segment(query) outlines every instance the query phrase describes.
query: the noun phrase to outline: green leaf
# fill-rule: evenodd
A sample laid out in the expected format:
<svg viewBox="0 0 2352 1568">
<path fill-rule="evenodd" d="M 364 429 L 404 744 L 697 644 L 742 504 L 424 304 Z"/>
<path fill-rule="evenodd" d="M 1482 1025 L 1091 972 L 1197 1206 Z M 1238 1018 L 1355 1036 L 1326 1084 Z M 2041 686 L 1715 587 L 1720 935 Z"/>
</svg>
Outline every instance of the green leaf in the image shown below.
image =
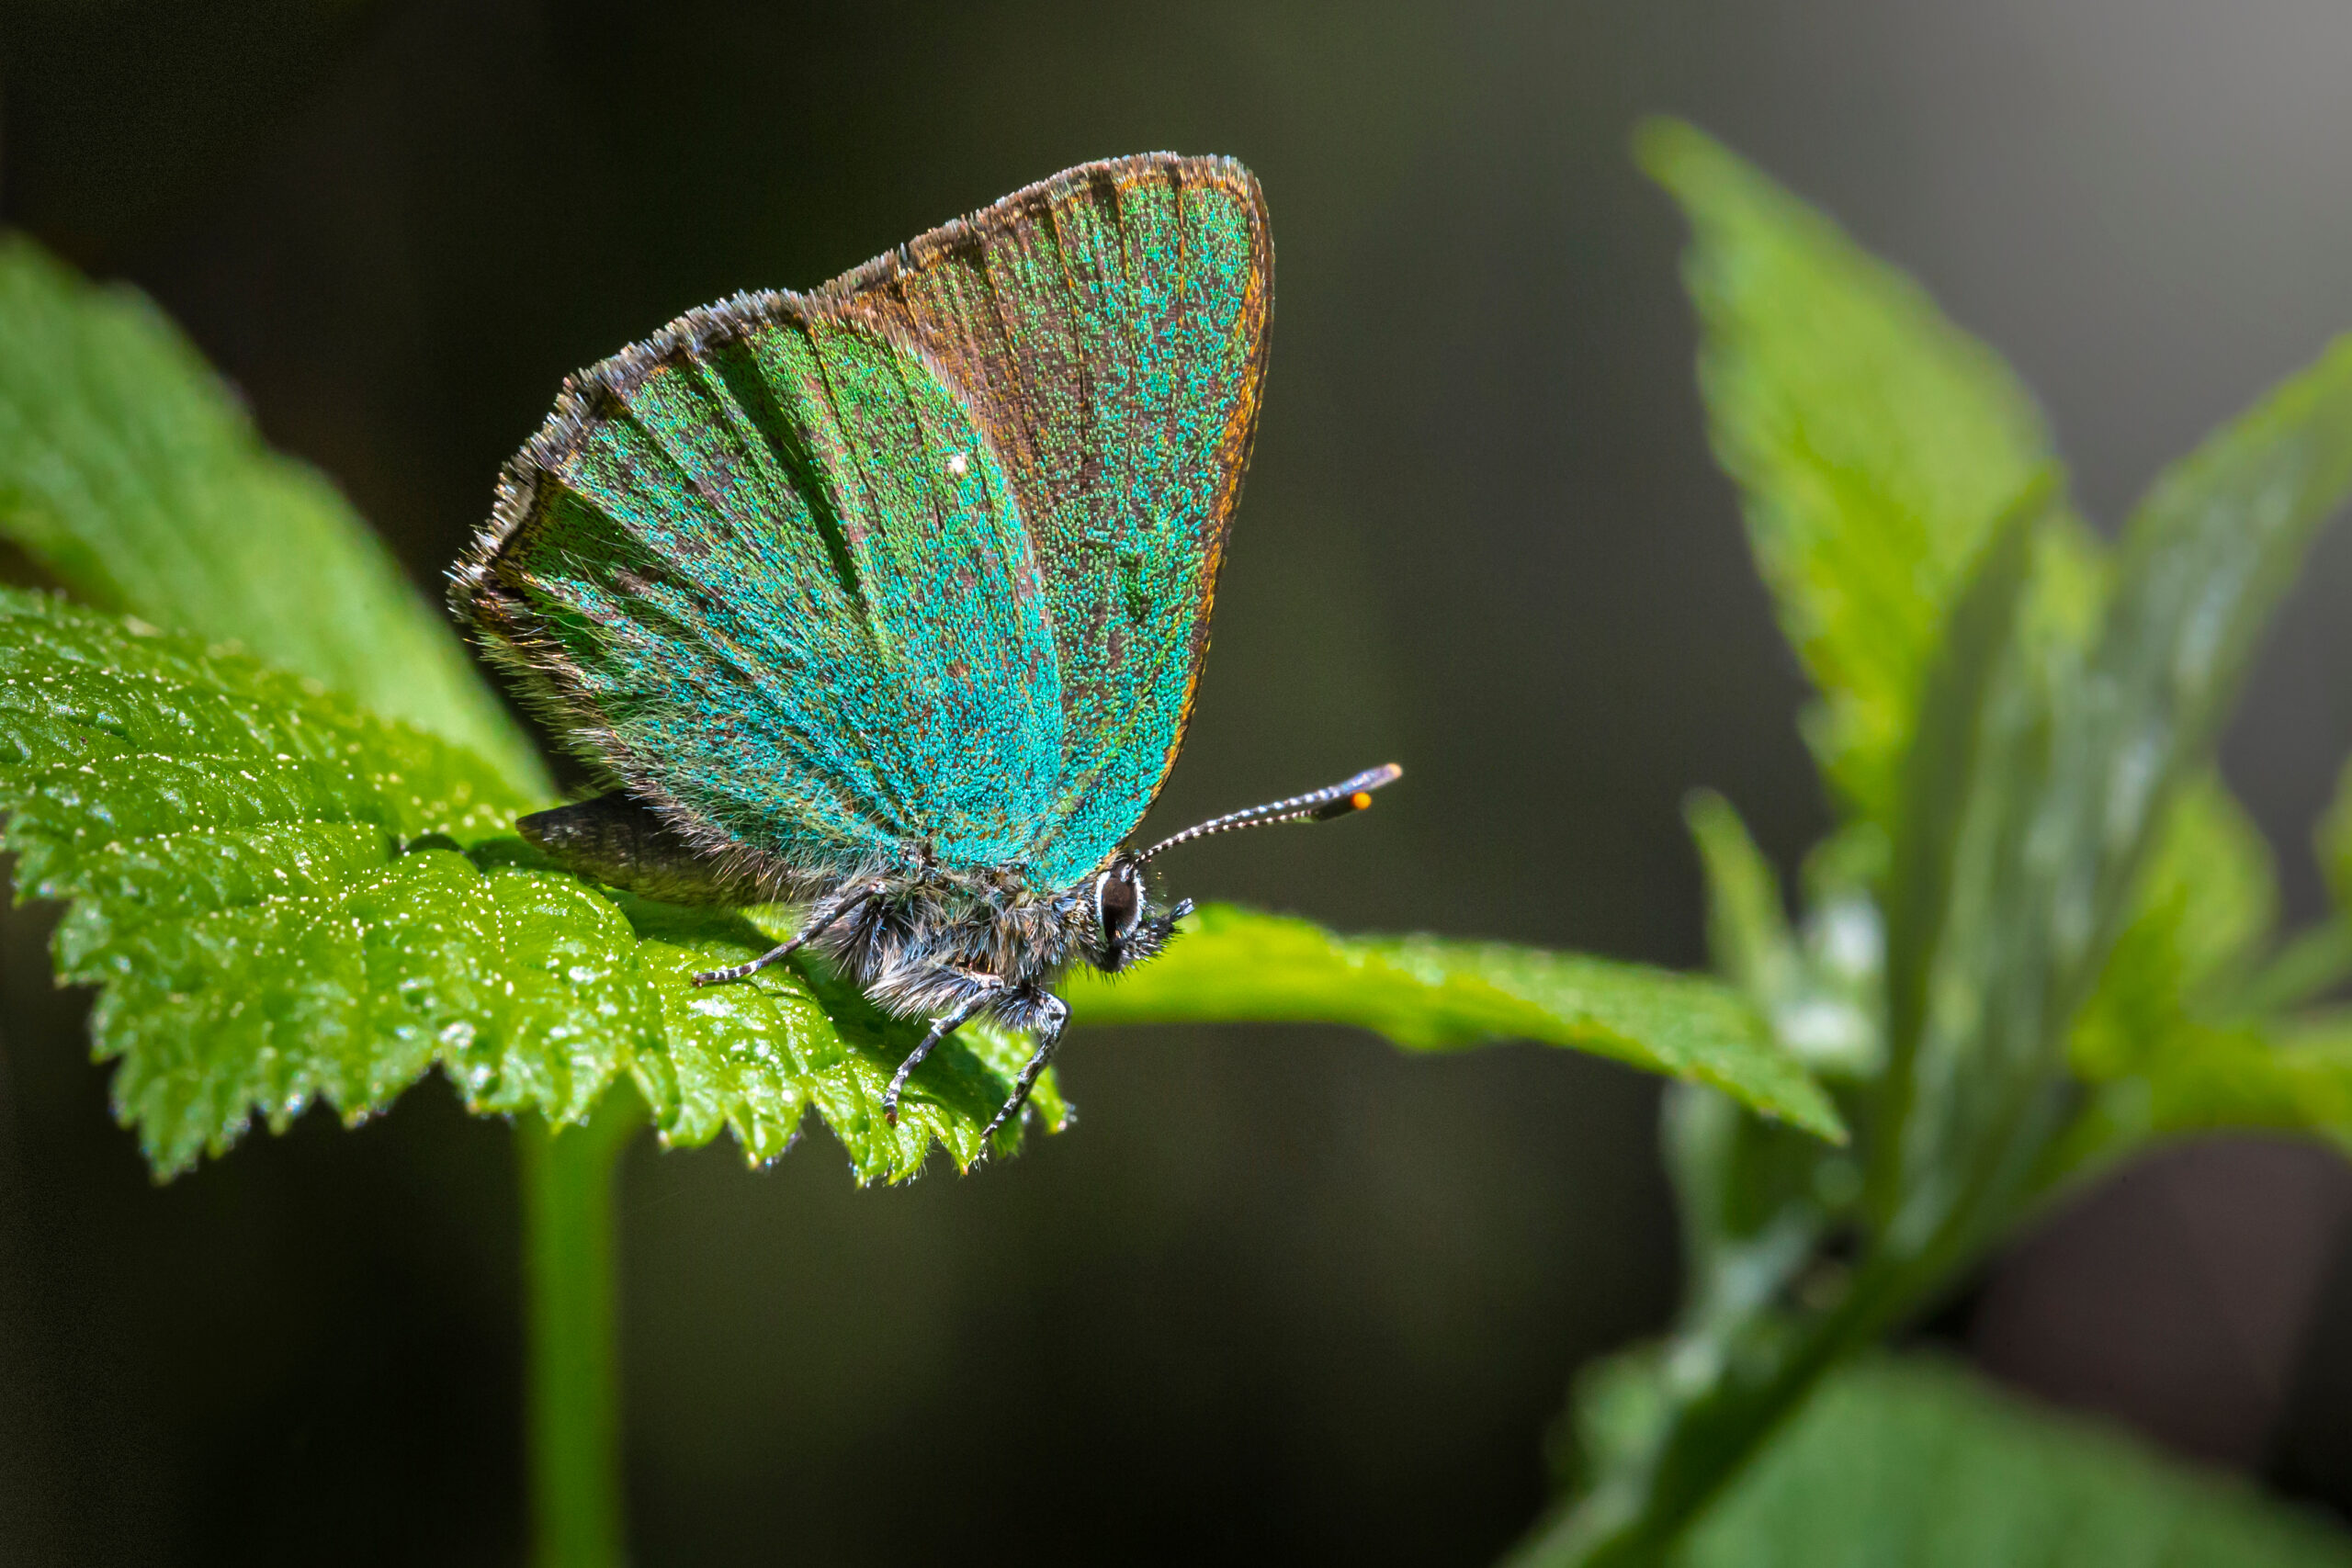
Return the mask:
<svg viewBox="0 0 2352 1568">
<path fill-rule="evenodd" d="M 1919 726 L 1899 775 L 1887 889 L 1889 1062 L 1873 1111 L 1873 1213 L 1905 1247 L 1919 1247 L 1962 1203 L 1986 1146 L 1997 1144 L 2041 1077 L 2031 1032 L 2020 1040 L 1997 1010 L 2038 982 L 2041 932 L 2018 919 L 2018 899 L 2030 894 L 2013 869 L 2040 799 L 2033 787 L 2046 776 L 2052 691 L 2020 629 L 2036 533 L 2047 513 L 2049 491 L 2031 490 L 2007 515 L 1951 618 L 1949 634 L 1930 671 Z"/>
<path fill-rule="evenodd" d="M 1708 892 L 1706 929 L 1710 954 L 1718 972 L 1769 1011 L 1797 989 L 1798 953 L 1790 929 L 1779 877 L 1728 801 L 1713 791 L 1695 791 L 1685 802 L 1686 821 L 1701 854 Z"/>
<path fill-rule="evenodd" d="M 631 1066 L 667 1145 L 697 1146 L 729 1130 L 755 1163 L 783 1155 L 810 1108 L 845 1146 L 858 1179 L 907 1180 L 920 1172 L 934 1140 L 966 1170 L 983 1156 L 978 1132 L 1004 1102 L 1032 1048 L 1027 1037 L 989 1021 L 969 1022 L 935 1050 L 911 1080 L 895 1128 L 882 1122 L 880 1106 L 889 1077 L 926 1030 L 923 1021 L 887 1018 L 854 987 L 817 966 L 771 967 L 741 983 L 703 989 L 687 983 L 693 973 L 735 964 L 767 950 L 789 931 L 774 911 L 758 911 L 759 921 L 622 898 L 639 938 L 637 958 L 661 1006 L 662 1031 L 637 1052 Z M 1048 1131 L 1061 1131 L 1073 1118 L 1050 1070 L 1030 1098 L 1037 1118 Z M 998 1134 L 999 1152 L 1018 1147 L 1017 1127 Z"/>
<path fill-rule="evenodd" d="M 2269 849 L 2257 828 L 2218 778 L 2210 773 L 2183 790 L 2168 814 L 2133 900 L 2132 916 L 2109 955 L 2098 985 L 2076 1022 L 2070 1048 L 2078 1069 L 2097 1079 L 2148 1042 L 2235 995 L 2274 934 L 2279 902 Z"/>
<path fill-rule="evenodd" d="M 1829 853 L 1816 858 L 1811 880 L 1819 885 L 1801 936 L 1789 928 L 1777 876 L 1727 800 L 1702 790 L 1686 801 L 1686 816 L 1707 877 L 1709 948 L 1718 972 L 1747 994 L 1766 1017 L 1781 1044 L 1813 1070 L 1841 1079 L 1875 1075 L 1883 1054 L 1882 1031 L 1875 1014 L 1881 939 L 1877 912 L 1862 884 L 1848 879 L 1833 863 L 1854 849 L 1853 840 L 1833 841 Z"/>
<path fill-rule="evenodd" d="M 2320 1521 L 2267 1502 L 2245 1485 L 2158 1456 L 2139 1442 L 2089 1422 L 2034 1407 L 1961 1370 L 1931 1361 L 1869 1359 L 1829 1378 L 1790 1427 L 1705 1517 L 1671 1558 L 1676 1568 L 1801 1568 L 1867 1563 L 1875 1568 L 2034 1568 L 2097 1564 L 2103 1568 L 2339 1568 L 2352 1563 L 2352 1541 Z"/>
<path fill-rule="evenodd" d="M 2352 340 L 2343 341 L 2161 477 L 2131 522 L 2098 637 L 2079 671 L 2020 637 L 1991 692 L 2004 741 L 1982 753 L 1949 840 L 1950 882 L 1940 895 L 1897 869 L 1892 949 L 1896 1073 L 1886 1131 L 1900 1145 L 1901 1179 L 1882 1192 L 1894 1237 L 1907 1248 L 1950 1230 L 1994 1224 L 2041 1151 L 2029 1145 L 2053 1129 L 2051 1079 L 2061 1050 L 2126 918 L 2146 853 L 2185 782 L 2201 773 L 2258 634 L 2315 533 L 2352 489 Z M 1913 773 L 1920 799 L 1949 790 L 1958 770 L 1929 756 Z M 1942 909 L 1922 927 L 1906 924 L 1906 898 Z M 1914 995 L 1900 983 L 1907 964 L 1928 978 Z M 2042 1133 L 2026 1135 L 2027 1118 L 2041 1118 Z M 1937 853 L 1930 829 L 1919 865 Z"/>
<path fill-rule="evenodd" d="M 1834 1106 L 1796 1061 L 1772 1043 L 1755 1011 L 1734 993 L 1707 980 L 1642 966 L 1530 949 L 1419 937 L 1355 939 L 1340 938 L 1305 921 L 1211 906 L 1154 963 L 1113 979 L 1073 974 L 1066 988 L 1078 1022 L 1296 1021 L 1351 1024 L 1373 1031 L 1408 1049 L 1442 1051 L 1512 1038 L 1582 1048 L 1649 1070 L 1719 1088 L 1751 1108 L 1836 1141 L 1845 1136 Z"/>
<path fill-rule="evenodd" d="M 2339 345 L 2166 475 L 2134 517 L 2119 559 L 2105 562 L 2062 508 L 2029 495 L 1977 552 L 1963 592 L 1924 644 L 1917 734 L 1884 728 L 1905 750 L 1894 789 L 1861 805 L 1883 814 L 1891 848 L 1886 876 L 1889 1060 L 1880 1097 L 1860 1108 L 1873 1224 L 1853 1265 L 1824 1271 L 1818 1292 L 1792 1280 L 1787 1302 L 1712 1354 L 1685 1358 L 1687 1335 L 1664 1353 L 1658 1397 L 1619 1402 L 1650 1416 L 1617 1423 L 1617 1456 L 1579 1501 L 1544 1521 L 1518 1559 L 1529 1562 L 1653 1562 L 1834 1366 L 1902 1320 L 2014 1218 L 2071 1106 L 2064 1047 L 2130 911 L 2150 845 L 2187 782 L 2201 776 L 2255 638 L 2312 535 L 2352 483 L 2352 346 Z M 1781 288 L 1752 291 L 1755 311 L 1787 309 L 1809 333 L 1814 296 L 1793 270 Z M 1839 398 L 1890 403 L 1909 392 L 1847 383 Z"/>
<path fill-rule="evenodd" d="M 2044 1183 L 2076 1176 L 2162 1138 L 2253 1129 L 2312 1134 L 2352 1154 L 2352 1014 L 2335 1013 L 2298 1020 L 2256 1019 L 2220 1024 L 2191 1019 L 2134 1040 L 2128 1055 L 2094 1058 L 2078 1054 L 2078 1071 L 2098 1091 L 2045 1164 Z"/>
<path fill-rule="evenodd" d="M 750 984 L 697 990 L 685 976 L 764 951 L 770 936 L 743 918 L 616 901 L 540 863 L 509 831 L 526 799 L 474 752 L 364 712 L 313 682 L 38 594 L 0 590 L 0 801 L 23 895 L 69 901 L 55 941 L 61 978 L 103 987 L 93 1016 L 97 1055 L 116 1060 L 115 1105 L 162 1176 L 232 1145 L 256 1115 L 280 1129 L 316 1100 L 353 1121 L 380 1111 L 429 1067 L 440 1066 L 474 1110 L 581 1122 L 620 1073 L 630 1072 L 667 1140 L 691 1145 L 730 1130 L 754 1161 L 781 1155 L 811 1107 L 841 1137 L 860 1180 L 916 1175 L 935 1140 L 966 1168 L 1026 1055 L 1026 1042 L 999 1030 L 967 1028 L 918 1072 L 896 1128 L 880 1122 L 879 1096 L 922 1026 L 885 1020 L 826 975 L 769 969 Z M 1044 1124 L 1058 1128 L 1068 1112 L 1049 1078 L 1034 1098 Z"/>
<path fill-rule="evenodd" d="M 2316 833 L 2316 850 L 2340 917 L 2352 920 L 2352 761 L 2348 761 L 2339 777 L 2335 796 Z"/>
<path fill-rule="evenodd" d="M 2230 1129 L 2259 1128 L 2313 1133 L 2352 1150 L 2352 1018 L 2325 1014 L 2299 1019 L 2281 1016 L 2270 1004 L 2308 989 L 2313 953 L 2331 961 L 2332 926 L 2255 972 L 2277 920 L 2278 897 L 2267 843 L 2219 780 L 2209 776 L 2181 794 L 2147 867 L 2133 913 L 2075 1029 L 2069 1049 L 2074 1072 L 2096 1092 L 2045 1164 L 2044 1182 L 2078 1175 L 2160 1138 Z"/>
<path fill-rule="evenodd" d="M 1787 633 L 1823 699 L 1804 728 L 1823 768 L 1849 805 L 1877 817 L 1891 802 L 1892 772 L 1910 736 L 1920 688 L 1947 613 L 2002 511 L 2051 459 L 2051 441 L 2030 395 L 1996 355 L 1948 321 L 1913 280 L 1859 248 L 1830 221 L 1704 134 L 1679 121 L 1649 121 L 1637 135 L 1638 161 L 1680 203 L 1694 231 L 1683 272 L 1702 321 L 1701 378 L 1716 458 L 1739 486 L 1751 544 Z"/>
<path fill-rule="evenodd" d="M 481 680 L 443 615 L 419 595 L 334 487 L 314 469 L 266 449 L 241 406 L 173 324 L 133 289 L 89 286 L 24 237 L 0 235 L 0 528 L 85 601 L 212 641 L 234 641 L 264 661 L 320 681 L 373 710 L 475 750 L 523 789 L 543 796 L 548 786 L 537 754 Z"/>
</svg>

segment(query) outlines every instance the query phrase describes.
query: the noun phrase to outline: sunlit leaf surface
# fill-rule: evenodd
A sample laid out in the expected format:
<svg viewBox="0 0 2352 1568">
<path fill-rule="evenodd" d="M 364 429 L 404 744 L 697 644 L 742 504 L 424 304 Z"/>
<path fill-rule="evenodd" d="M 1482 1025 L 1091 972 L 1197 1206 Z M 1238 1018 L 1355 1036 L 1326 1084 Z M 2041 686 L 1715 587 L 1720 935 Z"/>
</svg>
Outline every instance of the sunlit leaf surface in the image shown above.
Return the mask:
<svg viewBox="0 0 2352 1568">
<path fill-rule="evenodd" d="M 1723 1089 L 1750 1107 L 1834 1139 L 1844 1136 L 1835 1109 L 1793 1057 L 1773 1043 L 1755 1010 L 1730 990 L 1707 980 L 1634 964 L 1524 948 L 1422 937 L 1341 938 L 1305 921 L 1216 906 L 1204 910 L 1160 958 L 1113 980 L 1074 976 L 1069 992 L 1078 1022 L 1314 1021 L 1354 1024 L 1414 1050 L 1450 1050 L 1506 1039 L 1573 1046 Z"/>
</svg>

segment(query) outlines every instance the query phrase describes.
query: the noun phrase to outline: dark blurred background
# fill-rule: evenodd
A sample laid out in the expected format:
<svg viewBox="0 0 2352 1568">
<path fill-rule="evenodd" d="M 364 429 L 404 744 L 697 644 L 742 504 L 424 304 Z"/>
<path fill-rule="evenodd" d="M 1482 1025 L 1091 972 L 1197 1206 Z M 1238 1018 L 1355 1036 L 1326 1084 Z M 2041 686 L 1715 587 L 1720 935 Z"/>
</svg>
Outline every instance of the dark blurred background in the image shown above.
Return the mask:
<svg viewBox="0 0 2352 1568">
<path fill-rule="evenodd" d="M 1273 375 L 1191 743 L 1157 819 L 1174 824 L 1395 756 L 1410 776 L 1361 822 L 1204 844 L 1178 870 L 1182 891 L 1300 910 L 1346 928 L 1431 928 L 1686 964 L 1699 960 L 1698 880 L 1677 811 L 1694 784 L 1725 790 L 1787 868 L 1826 820 L 1791 719 L 1804 694 L 1703 446 L 1672 214 L 1626 162 L 1631 120 L 1671 109 L 1717 130 L 1919 276 L 2041 390 L 2091 508 L 2114 519 L 2154 469 L 2352 321 L 2352 12 L 2330 0 L 1580 5 L 535 5 L 511 0 L 171 4 L 10 0 L 0 49 L 0 212 L 90 271 L 149 289 L 244 391 L 269 437 L 333 472 L 430 592 L 562 376 L 692 305 L 747 286 L 810 286 L 922 230 L 1076 161 L 1154 147 L 1238 154 L 1263 178 L 1281 253 Z M 623 1189 L 629 1484 L 640 1562 L 1485 1562 L 1530 1519 L 1546 1488 L 1539 1446 L 1580 1362 L 1664 1323 L 1676 1289 L 1675 1234 L 1654 1151 L 1655 1085 L 1608 1065 L 1529 1046 L 1422 1060 L 1337 1031 L 1083 1034 L 1064 1058 L 1082 1126 L 980 1178 L 859 1192 L 821 1130 L 771 1172 L 747 1173 L 731 1149 L 631 1155 Z M 465 1118 L 437 1082 L 356 1134 L 317 1116 L 158 1190 L 107 1114 L 74 998 L 50 989 L 39 909 L 7 916 L 0 1088 L 0 1561 L 513 1562 L 521 1548 L 515 1210 L 505 1130 Z M 2190 1149 L 2125 1174 L 2027 1240 L 1927 1327 L 2004 1375 L 2341 1510 L 2352 1502 L 2352 1274 L 2338 1242 L 2352 1181 L 2312 1148 L 2242 1143 Z M 2228 771 L 2278 844 L 2295 915 L 2320 908 L 2307 834 L 2352 738 L 2352 533 L 2315 558 L 2228 741 Z"/>
</svg>

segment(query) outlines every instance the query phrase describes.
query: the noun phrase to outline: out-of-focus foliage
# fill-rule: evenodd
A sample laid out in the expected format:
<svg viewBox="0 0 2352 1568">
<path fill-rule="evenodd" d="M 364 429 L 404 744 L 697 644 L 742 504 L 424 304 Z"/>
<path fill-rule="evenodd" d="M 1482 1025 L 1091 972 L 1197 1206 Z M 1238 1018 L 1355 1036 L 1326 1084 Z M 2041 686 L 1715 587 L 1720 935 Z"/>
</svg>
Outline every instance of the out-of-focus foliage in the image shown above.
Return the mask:
<svg viewBox="0 0 2352 1568">
<path fill-rule="evenodd" d="M 1865 1358 L 1828 1378 L 1805 1410 L 1671 1556 L 1674 1568 L 1824 1568 L 1834 1563 L 1894 1568 L 2336 1568 L 2352 1563 L 2352 1545 L 2335 1530 L 2269 1506 L 2250 1491 L 2158 1457 L 2119 1435 L 1998 1393 L 1962 1370 L 1929 1361 Z"/>
<path fill-rule="evenodd" d="M 1826 775 L 1863 812 L 1880 816 L 1890 799 L 1891 773 L 1910 735 L 1923 671 L 1938 643 L 1944 615 L 1998 517 L 2051 457 L 2052 443 L 2030 396 L 1996 354 L 1948 321 L 1913 280 L 1857 247 L 1832 223 L 1691 127 L 1662 120 L 1645 126 L 1636 146 L 1642 167 L 1679 199 L 1695 232 L 1683 271 L 1703 330 L 1700 376 L 1716 458 L 1740 486 L 1751 544 L 1788 634 L 1822 696 L 1804 728 Z"/>
<path fill-rule="evenodd" d="M 1695 235 L 1687 270 L 1702 324 L 1702 381 L 1717 450 L 1740 488 L 1758 562 L 1825 705 L 1808 728 L 1844 819 L 1809 863 L 1803 918 L 1790 921 L 1776 880 L 1724 802 L 1694 804 L 1716 965 L 1826 1079 L 1855 1139 L 1852 1153 L 1797 1141 L 1702 1089 L 1670 1090 L 1665 1144 L 1686 1226 L 1690 1290 L 1673 1336 L 1595 1372 L 1582 1399 L 1580 1493 L 1526 1543 L 1527 1562 L 1641 1562 L 1672 1552 L 1741 1474 L 1781 1474 L 1778 1433 L 1827 1377 L 1946 1285 L 2054 1182 L 2169 1134 L 2244 1125 L 2314 1131 L 2352 1146 L 2352 1025 L 2301 1009 L 2352 970 L 2342 919 L 2280 945 L 2269 856 L 2212 769 L 2213 744 L 2263 627 L 2315 534 L 2352 491 L 2352 339 L 2338 344 L 2160 477 L 2110 551 L 2074 517 L 2030 406 L 2008 372 L 1903 279 L 1747 165 L 1686 126 L 1645 131 L 1642 160 L 1685 208 Z M 1835 1560 L 1844 1540 L 1861 1561 L 1907 1562 L 1907 1536 L 1829 1517 L 1830 1499 L 1811 1494 L 1820 1535 L 1798 1530 L 1792 1505 L 1766 1509 L 1794 1561 Z M 1972 1483 L 1956 1457 L 1949 1476 L 1927 1461 L 1913 1514 L 1951 1508 L 1939 1486 Z"/>
</svg>

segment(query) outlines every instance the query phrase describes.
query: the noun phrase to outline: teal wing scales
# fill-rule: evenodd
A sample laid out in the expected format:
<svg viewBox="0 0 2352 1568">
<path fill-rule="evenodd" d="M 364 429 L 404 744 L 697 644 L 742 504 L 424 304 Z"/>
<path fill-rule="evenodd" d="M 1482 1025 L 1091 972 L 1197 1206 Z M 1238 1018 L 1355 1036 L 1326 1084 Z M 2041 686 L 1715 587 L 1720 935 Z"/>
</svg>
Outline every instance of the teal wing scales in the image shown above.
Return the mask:
<svg viewBox="0 0 2352 1568">
<path fill-rule="evenodd" d="M 1012 488 L 967 408 L 915 348 L 883 329 L 812 312 L 799 297 L 770 293 L 690 314 L 651 340 L 576 378 L 546 429 L 508 468 L 494 521 L 452 583 L 456 611 L 585 757 L 707 847 L 788 874 L 853 870 L 924 847 L 947 864 L 1003 864 L 1050 804 L 1060 765 L 1062 714 L 1055 650 Z"/>
<path fill-rule="evenodd" d="M 1260 409 L 1272 300 L 1272 244 L 1257 182 L 1231 160 L 1152 154 L 1076 168 L 877 259 L 811 297 L 846 320 L 870 320 L 914 343 L 965 397 L 1010 475 L 1043 584 L 1060 665 L 1066 746 L 1052 801 L 1024 857 L 1041 881 L 1067 886 L 1095 868 L 1140 821 L 1180 748 L 1207 637 L 1214 592 Z"/>
</svg>

